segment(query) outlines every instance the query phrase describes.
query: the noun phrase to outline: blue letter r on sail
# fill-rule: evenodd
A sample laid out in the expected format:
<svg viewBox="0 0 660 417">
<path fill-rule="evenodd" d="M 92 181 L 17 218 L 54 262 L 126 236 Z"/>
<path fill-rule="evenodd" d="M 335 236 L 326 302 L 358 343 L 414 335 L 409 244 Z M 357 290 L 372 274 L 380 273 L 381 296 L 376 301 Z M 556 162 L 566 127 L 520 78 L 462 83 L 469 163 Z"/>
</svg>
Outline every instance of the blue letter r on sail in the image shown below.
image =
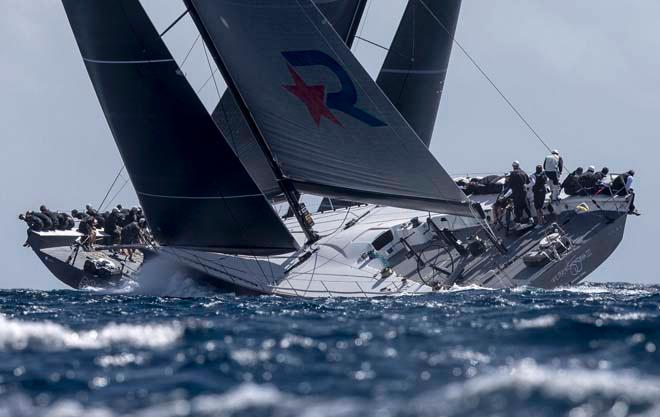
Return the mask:
<svg viewBox="0 0 660 417">
<path fill-rule="evenodd" d="M 346 71 L 335 59 L 323 52 L 316 50 L 308 50 L 306 51 L 290 51 L 282 52 L 282 54 L 289 64 L 295 67 L 312 66 L 321 66 L 325 67 L 334 73 L 340 82 L 342 88 L 340 91 L 327 94 L 326 103 L 328 108 L 338 110 L 359 120 L 372 127 L 386 126 L 387 124 L 368 113 L 356 107 L 358 97 L 355 85 Z"/>
</svg>

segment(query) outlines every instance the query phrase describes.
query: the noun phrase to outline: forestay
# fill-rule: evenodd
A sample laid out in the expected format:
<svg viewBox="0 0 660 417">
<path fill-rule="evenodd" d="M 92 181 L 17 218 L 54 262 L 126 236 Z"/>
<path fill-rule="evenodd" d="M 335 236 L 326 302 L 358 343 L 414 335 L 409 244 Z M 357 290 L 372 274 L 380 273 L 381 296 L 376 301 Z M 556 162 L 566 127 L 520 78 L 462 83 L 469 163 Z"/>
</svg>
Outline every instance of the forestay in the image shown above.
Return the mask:
<svg viewBox="0 0 660 417">
<path fill-rule="evenodd" d="M 254 119 L 254 131 L 266 141 L 275 159 L 287 177 L 302 191 L 356 201 L 463 215 L 472 215 L 465 197 L 408 124 L 358 62 L 315 5 L 308 0 L 247 0 L 239 2 L 227 0 L 186 0 L 191 14 L 229 84 L 246 106 L 245 115 Z"/>
<path fill-rule="evenodd" d="M 64 6 L 87 69 L 123 160 L 157 241 L 161 244 L 245 254 L 272 254 L 294 251 L 298 245 L 230 148 L 182 73 L 137 0 L 63 0 Z"/>
<path fill-rule="evenodd" d="M 281 190 L 274 176 L 268 161 L 259 146 L 236 103 L 234 98 L 228 89 L 223 95 L 219 103 L 212 114 L 213 119 L 228 139 L 228 141 L 261 190 L 268 196 L 272 197 L 281 194 Z M 338 34 L 350 48 L 354 40 L 356 32 L 366 5 L 366 0 L 313 0 Z"/>
<path fill-rule="evenodd" d="M 409 0 L 401 22 L 377 79 L 377 83 L 390 100 L 409 123 L 428 147 L 431 141 L 449 62 L 461 4 L 461 0 Z"/>
</svg>

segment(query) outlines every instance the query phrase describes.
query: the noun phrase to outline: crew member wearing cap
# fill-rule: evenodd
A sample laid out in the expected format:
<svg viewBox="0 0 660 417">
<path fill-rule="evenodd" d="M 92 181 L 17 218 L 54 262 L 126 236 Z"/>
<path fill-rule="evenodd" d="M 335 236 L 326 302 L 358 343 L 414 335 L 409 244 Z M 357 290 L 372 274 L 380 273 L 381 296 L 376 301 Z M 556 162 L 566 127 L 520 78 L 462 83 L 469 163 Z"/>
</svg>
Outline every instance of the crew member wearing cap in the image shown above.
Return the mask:
<svg viewBox="0 0 660 417">
<path fill-rule="evenodd" d="M 563 171 L 563 159 L 560 155 L 558 150 L 554 149 L 550 154 L 545 157 L 543 168 L 546 175 L 550 181 L 551 197 L 551 201 L 558 201 L 559 198 L 560 184 L 559 180 Z"/>
<path fill-rule="evenodd" d="M 527 198 L 527 186 L 529 183 L 529 176 L 521 169 L 518 161 L 514 161 L 512 164 L 512 170 L 509 175 L 508 184 L 511 189 L 514 204 L 515 222 L 521 223 L 523 211 L 527 214 L 528 218 L 532 217 Z"/>
<path fill-rule="evenodd" d="M 597 184 L 598 180 L 595 174 L 595 166 L 592 165 L 588 167 L 587 171 L 579 178 L 580 191 L 579 195 L 592 195 L 596 192 L 597 188 Z"/>
</svg>

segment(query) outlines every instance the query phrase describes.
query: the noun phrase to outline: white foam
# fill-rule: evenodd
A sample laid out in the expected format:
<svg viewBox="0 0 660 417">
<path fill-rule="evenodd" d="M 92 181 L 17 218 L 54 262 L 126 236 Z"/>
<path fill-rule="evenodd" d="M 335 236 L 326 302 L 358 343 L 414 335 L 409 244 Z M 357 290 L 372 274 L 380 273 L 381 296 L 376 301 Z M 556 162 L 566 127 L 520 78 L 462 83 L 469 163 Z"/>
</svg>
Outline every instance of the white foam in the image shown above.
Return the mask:
<svg viewBox="0 0 660 417">
<path fill-rule="evenodd" d="M 259 350 L 257 351 L 249 349 L 239 349 L 237 350 L 231 351 L 230 356 L 233 360 L 243 366 L 252 366 L 256 365 L 259 361 L 268 361 L 271 357 L 271 353 L 266 350 Z"/>
<path fill-rule="evenodd" d="M 462 384 L 453 384 L 448 387 L 445 392 L 447 399 L 464 399 L 472 396 L 477 397 L 509 389 L 522 393 L 526 393 L 532 390 L 539 390 L 549 397 L 580 402 L 592 396 L 599 395 L 614 399 L 624 397 L 634 402 L 656 404 L 660 403 L 660 379 L 638 375 L 630 371 L 620 371 L 581 369 L 557 369 L 537 365 L 533 360 L 525 360 L 511 367 L 503 367 L 493 373 L 475 377 Z"/>
<path fill-rule="evenodd" d="M 58 350 L 67 349 L 97 349 L 106 347 L 116 344 L 127 344 L 138 347 L 149 347 L 154 348 L 163 347 L 173 343 L 181 337 L 184 329 L 178 322 L 167 324 L 151 324 L 139 325 L 111 323 L 97 330 L 90 330 L 76 331 L 56 323 L 48 321 L 35 322 L 10 319 L 0 315 L 0 349 L 23 349 L 30 345 L 36 344 L 46 349 Z"/>
<path fill-rule="evenodd" d="M 629 321 L 644 320 L 650 317 L 650 315 L 646 313 L 638 312 L 630 312 L 628 313 L 618 313 L 614 314 L 608 313 L 602 313 L 598 315 L 598 319 L 599 318 L 603 320 L 618 321 Z"/>
<path fill-rule="evenodd" d="M 107 355 L 100 357 L 96 359 L 96 363 L 104 368 L 109 367 L 122 367 L 126 366 L 130 364 L 141 364 L 145 361 L 143 356 L 125 352 L 115 355 Z"/>
<path fill-rule="evenodd" d="M 484 364 L 488 364 L 491 360 L 490 356 L 482 353 L 473 351 L 468 349 L 466 350 L 460 350 L 457 349 L 450 351 L 450 356 L 455 359 L 468 361 L 473 364 L 481 363 Z"/>
<path fill-rule="evenodd" d="M 139 274 L 135 276 L 137 284 L 134 289 L 135 294 L 156 296 L 179 297 L 191 298 L 202 297 L 207 297 L 217 295 L 217 290 L 208 286 L 201 284 L 193 279 L 189 270 L 182 268 L 182 266 L 168 259 L 162 257 L 158 257 L 147 262 L 141 267 Z"/>
<path fill-rule="evenodd" d="M 620 296 L 629 297 L 658 294 L 658 292 L 647 289 L 635 288 L 624 288 L 608 287 L 597 285 L 581 285 L 573 287 L 559 287 L 550 291 L 567 292 L 581 294 L 587 294 L 594 295 L 607 294 L 615 296 Z"/>
<path fill-rule="evenodd" d="M 497 289 L 479 286 L 474 284 L 469 285 L 465 286 L 461 286 L 454 284 L 453 286 L 446 290 L 442 290 L 439 292 L 452 292 L 475 291 L 498 291 Z"/>
<path fill-rule="evenodd" d="M 559 317 L 555 315 L 544 315 L 531 319 L 514 319 L 514 327 L 520 330 L 539 328 L 546 328 L 554 326 L 559 320 Z"/>
<path fill-rule="evenodd" d="M 562 292 L 566 292 L 582 294 L 606 294 L 612 292 L 607 288 L 603 287 L 587 286 L 578 286 L 574 287 L 559 287 L 550 291 Z"/>
<path fill-rule="evenodd" d="M 252 383 L 244 383 L 222 395 L 205 395 L 196 397 L 192 401 L 192 406 L 193 414 L 197 414 L 206 415 L 229 414 L 250 408 L 261 408 L 279 405 L 291 400 L 272 385 L 259 385 Z"/>
</svg>

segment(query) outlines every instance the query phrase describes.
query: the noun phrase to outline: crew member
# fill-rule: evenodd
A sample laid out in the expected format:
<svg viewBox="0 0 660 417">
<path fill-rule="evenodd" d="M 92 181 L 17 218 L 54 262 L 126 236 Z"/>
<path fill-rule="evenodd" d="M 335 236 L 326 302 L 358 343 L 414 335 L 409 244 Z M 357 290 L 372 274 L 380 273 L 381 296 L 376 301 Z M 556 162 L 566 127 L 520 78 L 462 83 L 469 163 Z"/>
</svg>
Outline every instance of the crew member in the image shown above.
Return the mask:
<svg viewBox="0 0 660 417">
<path fill-rule="evenodd" d="M 596 179 L 600 182 L 604 181 L 608 176 L 609 172 L 609 170 L 607 167 L 603 167 L 600 171 L 595 174 Z"/>
<path fill-rule="evenodd" d="M 563 171 L 563 159 L 560 155 L 558 150 L 553 150 L 552 153 L 546 156 L 544 161 L 543 168 L 547 177 L 551 182 L 550 186 L 551 190 L 551 200 L 556 202 L 559 198 L 559 193 L 560 189 L 559 182 L 561 175 Z"/>
<path fill-rule="evenodd" d="M 579 180 L 580 190 L 580 195 L 591 195 L 595 193 L 596 189 L 597 180 L 595 174 L 595 166 L 589 166 L 587 170 L 584 174 L 580 176 Z"/>
<path fill-rule="evenodd" d="M 508 185 L 508 177 L 506 177 L 506 184 L 503 189 L 498 196 L 493 206 L 493 223 L 500 226 L 501 228 L 505 228 L 504 224 L 502 223 L 502 219 L 507 209 L 512 203 L 512 199 L 511 197 L 512 193 L 511 189 Z M 507 221 L 506 228 L 508 231 L 509 221 Z"/>
<path fill-rule="evenodd" d="M 130 223 L 123 228 L 121 237 L 123 245 L 135 245 L 139 244 L 143 242 L 143 229 L 146 222 L 142 219 L 139 223 L 135 221 Z M 136 248 L 128 248 L 127 252 L 129 256 L 128 260 L 133 261 L 133 256 Z"/>
<path fill-rule="evenodd" d="M 54 225 L 52 220 L 49 216 L 44 213 L 40 211 L 38 212 L 30 211 L 29 213 L 33 216 L 39 218 L 43 224 L 42 231 L 50 231 L 55 230 Z"/>
<path fill-rule="evenodd" d="M 537 165 L 535 173 L 531 176 L 530 181 L 533 195 L 534 207 L 536 211 L 538 225 L 544 223 L 543 209 L 547 191 L 546 186 L 548 182 L 548 178 L 541 165 Z"/>
<path fill-rule="evenodd" d="M 603 167 L 599 172 L 595 173 L 596 182 L 596 186 L 597 190 L 595 194 L 606 194 L 610 184 L 608 180 L 609 173 L 609 169 L 607 167 Z"/>
<path fill-rule="evenodd" d="M 111 244 L 116 245 L 121 243 L 121 228 L 120 226 L 123 222 L 123 217 L 120 212 L 117 208 L 113 208 L 111 212 L 107 218 L 105 222 L 104 231 L 111 236 Z"/>
<path fill-rule="evenodd" d="M 641 215 L 636 209 L 634 205 L 635 195 L 633 188 L 632 188 L 635 172 L 634 170 L 629 170 L 629 171 L 616 177 L 612 182 L 612 191 L 614 195 L 623 196 L 629 196 L 631 197 L 628 214 Z"/>
<path fill-rule="evenodd" d="M 46 216 L 51 220 L 52 226 L 51 230 L 58 230 L 59 228 L 59 218 L 57 214 L 58 213 L 53 212 L 46 207 L 45 205 L 41 205 L 39 210 L 42 214 Z"/>
<path fill-rule="evenodd" d="M 532 218 L 527 199 L 527 191 L 526 189 L 529 182 L 529 176 L 521 169 L 518 161 L 515 161 L 511 164 L 513 169 L 509 175 L 509 185 L 512 191 L 512 195 L 514 206 L 514 210 L 515 214 L 514 221 L 520 223 L 522 219 L 523 210 L 528 216 L 528 218 Z"/>
<path fill-rule="evenodd" d="M 80 221 L 79 225 L 78 230 L 83 236 L 81 244 L 85 250 L 92 250 L 96 240 L 96 219 L 91 216 L 86 216 Z"/>
<path fill-rule="evenodd" d="M 58 225 L 57 229 L 63 231 L 70 230 L 74 228 L 75 226 L 75 221 L 68 213 L 58 212 L 53 213 L 57 216 L 58 221 Z"/>
<path fill-rule="evenodd" d="M 25 221 L 27 224 L 29 229 L 35 231 L 41 231 L 44 226 L 43 222 L 38 217 L 34 216 L 34 212 L 28 211 L 25 214 L 21 214 L 18 216 L 19 220 Z"/>
<path fill-rule="evenodd" d="M 41 219 L 35 216 L 33 212 L 28 211 L 24 214 L 21 214 L 18 216 L 19 220 L 25 221 L 28 226 L 28 238 L 23 245 L 23 247 L 29 246 L 29 242 L 30 230 L 35 231 L 39 231 L 43 230 L 44 225 Z"/>
<path fill-rule="evenodd" d="M 583 173 L 583 168 L 579 166 L 576 170 L 569 174 L 562 184 L 562 188 L 567 195 L 574 196 L 578 194 L 580 189 L 579 180 Z"/>
</svg>

